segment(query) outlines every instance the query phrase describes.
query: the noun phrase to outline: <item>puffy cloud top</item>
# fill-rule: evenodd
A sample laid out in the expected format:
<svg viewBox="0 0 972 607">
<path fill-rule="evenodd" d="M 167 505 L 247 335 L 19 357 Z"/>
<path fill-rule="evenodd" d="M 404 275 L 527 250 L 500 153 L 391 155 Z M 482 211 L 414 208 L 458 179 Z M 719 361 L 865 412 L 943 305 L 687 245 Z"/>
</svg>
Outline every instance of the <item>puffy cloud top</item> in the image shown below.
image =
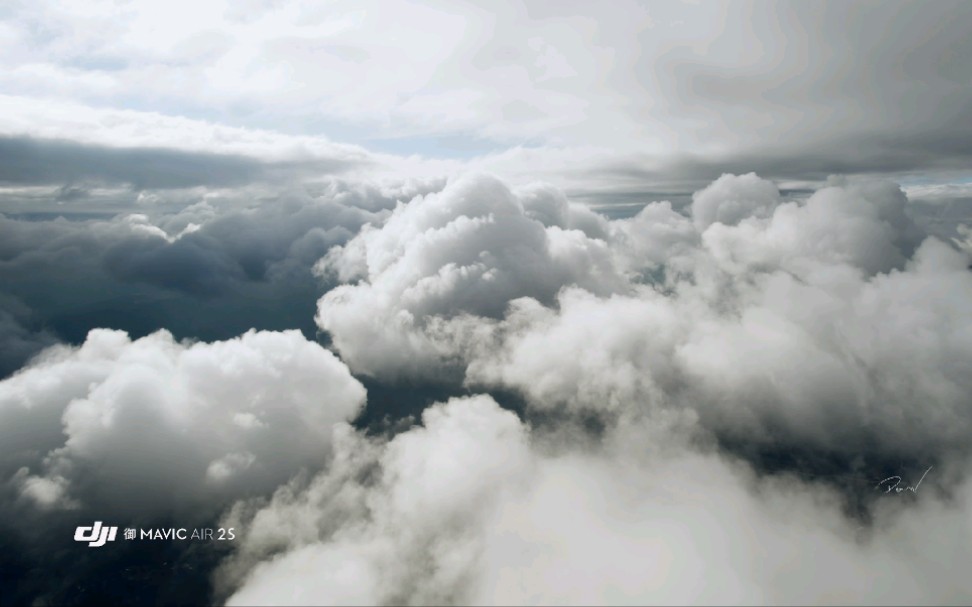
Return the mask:
<svg viewBox="0 0 972 607">
<path fill-rule="evenodd" d="M 850 461 L 856 444 L 869 444 L 867 458 L 939 458 L 963 447 L 972 422 L 964 404 L 972 390 L 964 369 L 972 356 L 967 309 L 972 293 L 967 254 L 935 238 L 924 239 L 906 213 L 907 198 L 893 183 L 837 180 L 803 200 L 782 201 L 775 184 L 751 174 L 724 176 L 696 195 L 688 217 L 664 202 L 650 204 L 632 219 L 610 222 L 603 239 L 557 226 L 571 224 L 571 208 L 545 189 L 516 194 L 491 179 L 479 178 L 452 184 L 442 192 L 400 206 L 389 221 L 356 237 L 345 250 L 332 252 L 324 264 L 332 269 L 358 268 L 361 282 L 336 288 L 319 302 L 319 320 L 352 368 L 373 373 L 429 374 L 445 360 L 463 373 L 467 387 L 516 389 L 535 410 L 592 413 L 612 419 L 647 415 L 698 422 L 698 428 L 723 440 L 771 449 L 781 443 Z M 509 250 L 506 235 L 515 233 L 518 248 Z M 584 262 L 598 252 L 597 265 Z"/>
<path fill-rule="evenodd" d="M 0 384 L 0 445 L 4 476 L 17 487 L 22 497 L 43 507 L 99 506 L 103 512 L 145 516 L 179 513 L 194 518 L 212 515 L 213 509 L 240 497 L 273 489 L 302 467 L 318 467 L 328 456 L 332 426 L 355 417 L 365 401 L 365 389 L 331 353 L 296 332 L 249 332 L 236 339 L 212 343 L 178 343 L 165 330 L 133 341 L 122 331 L 93 330 L 81 347 L 49 349 L 33 364 Z"/>
<path fill-rule="evenodd" d="M 779 191 L 773 183 L 759 178 L 754 172 L 740 176 L 725 174 L 704 189 L 694 194 L 691 210 L 694 222 L 698 230 L 702 231 L 716 222 L 728 225 L 737 225 L 743 218 L 767 216 L 780 201 Z"/>
<path fill-rule="evenodd" d="M 601 220 L 541 189 L 530 189 L 520 197 L 496 178 L 474 175 L 449 184 L 441 193 L 426 195 L 400 205 L 381 227 L 366 228 L 344 247 L 331 250 L 318 268 L 323 272 L 336 272 L 343 280 L 360 279 L 357 284 L 341 286 L 329 292 L 319 301 L 318 324 L 331 333 L 338 351 L 354 370 L 369 373 L 435 373 L 446 353 L 423 333 L 434 318 L 447 319 L 465 314 L 494 318 L 501 316 L 511 299 L 528 296 L 550 303 L 561 286 L 578 284 L 596 293 L 608 293 L 624 286 L 623 277 L 615 271 L 606 242 L 587 234 L 603 232 Z"/>
</svg>

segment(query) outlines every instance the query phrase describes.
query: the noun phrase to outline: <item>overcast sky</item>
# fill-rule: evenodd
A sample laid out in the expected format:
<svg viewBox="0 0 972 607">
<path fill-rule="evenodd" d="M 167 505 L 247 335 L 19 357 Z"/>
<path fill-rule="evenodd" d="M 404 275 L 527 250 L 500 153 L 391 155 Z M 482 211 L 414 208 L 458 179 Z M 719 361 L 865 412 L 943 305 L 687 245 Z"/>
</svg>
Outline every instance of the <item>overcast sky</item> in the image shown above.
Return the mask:
<svg viewBox="0 0 972 607">
<path fill-rule="evenodd" d="M 972 600 L 972 226 L 972 2 L 658 2 L 142 1 L 16 0 L 0 4 L 0 604 L 969 604 Z M 118 541 L 96 549 L 72 540 L 75 529 L 95 521 L 123 528 L 233 527 L 234 542 Z"/>
<path fill-rule="evenodd" d="M 7 3 L 0 10 L 0 121 L 5 165 L 0 180 L 12 186 L 99 183 L 152 187 L 184 187 L 205 182 L 212 186 L 271 178 L 315 180 L 338 172 L 400 177 L 437 175 L 480 166 L 515 181 L 546 179 L 597 204 L 628 195 L 688 194 L 725 171 L 750 171 L 797 186 L 836 174 L 883 174 L 905 184 L 967 184 L 972 118 L 966 93 L 971 76 L 968 2 L 614 2 L 610 4 L 571 2 L 382 2 L 190 1 L 183 3 L 30 0 Z M 113 153 L 116 148 L 138 149 L 135 155 Z"/>
</svg>

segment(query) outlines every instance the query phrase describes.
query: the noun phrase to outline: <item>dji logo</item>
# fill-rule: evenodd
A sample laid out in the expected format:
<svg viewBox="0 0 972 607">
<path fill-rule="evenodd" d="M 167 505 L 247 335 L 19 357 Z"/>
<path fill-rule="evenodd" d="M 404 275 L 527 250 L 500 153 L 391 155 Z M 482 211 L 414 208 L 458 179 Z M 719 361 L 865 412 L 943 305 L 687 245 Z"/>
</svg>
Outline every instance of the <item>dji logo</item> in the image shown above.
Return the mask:
<svg viewBox="0 0 972 607">
<path fill-rule="evenodd" d="M 117 533 L 117 527 L 102 527 L 102 522 L 98 521 L 91 527 L 81 526 L 77 527 L 74 536 L 74 540 L 80 542 L 88 542 L 90 547 L 99 547 L 105 545 L 107 541 L 114 541 Z"/>
</svg>

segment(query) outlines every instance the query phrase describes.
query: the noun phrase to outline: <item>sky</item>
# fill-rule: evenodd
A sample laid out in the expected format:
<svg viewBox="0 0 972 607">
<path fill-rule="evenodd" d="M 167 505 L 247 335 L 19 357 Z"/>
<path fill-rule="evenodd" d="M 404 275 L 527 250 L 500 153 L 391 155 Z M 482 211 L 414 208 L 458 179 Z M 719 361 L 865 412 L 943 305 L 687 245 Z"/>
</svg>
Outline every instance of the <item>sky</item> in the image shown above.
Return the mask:
<svg viewBox="0 0 972 607">
<path fill-rule="evenodd" d="M 453 2 L 12 0 L 0 7 L 0 600 L 34 604 L 648 604 L 968 604 L 972 595 L 965 565 L 972 565 L 972 163 L 972 5 L 966 2 L 695 2 Z M 116 541 L 98 549 L 73 541 L 74 529 L 96 521 L 123 528 L 234 528 L 234 541 Z"/>
</svg>

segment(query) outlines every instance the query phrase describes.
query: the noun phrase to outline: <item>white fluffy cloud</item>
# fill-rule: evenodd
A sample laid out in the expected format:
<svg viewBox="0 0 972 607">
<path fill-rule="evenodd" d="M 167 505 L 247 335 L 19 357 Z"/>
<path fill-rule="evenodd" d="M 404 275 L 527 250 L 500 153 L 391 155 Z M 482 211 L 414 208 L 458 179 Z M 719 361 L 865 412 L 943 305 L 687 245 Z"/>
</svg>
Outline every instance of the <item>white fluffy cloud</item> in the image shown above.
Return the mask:
<svg viewBox="0 0 972 607">
<path fill-rule="evenodd" d="M 252 524 L 235 562 L 226 568 L 226 576 L 235 578 L 246 573 L 248 567 L 276 551 L 294 550 L 256 568 L 252 586 L 244 589 L 229 603 L 248 604 L 281 601 L 298 604 L 374 604 L 417 600 L 430 603 L 461 600 L 459 592 L 475 553 L 468 544 L 502 496 L 502 490 L 526 472 L 531 460 L 526 431 L 514 414 L 500 409 L 490 397 L 481 396 L 434 406 L 423 412 L 424 426 L 400 435 L 386 445 L 375 444 L 356 434 L 345 434 L 338 443 L 335 465 L 305 488 L 282 488 L 266 508 L 255 510 L 243 503 L 230 516 L 234 524 Z"/>
<path fill-rule="evenodd" d="M 764 217 L 770 213 L 780 201 L 779 191 L 773 183 L 759 178 L 754 172 L 740 176 L 726 174 L 704 189 L 694 194 L 691 210 L 693 220 L 698 230 L 702 231 L 716 222 L 731 226 L 738 224 L 741 220 L 753 217 Z"/>
<path fill-rule="evenodd" d="M 345 281 L 358 281 L 329 291 L 319 302 L 318 324 L 332 335 L 338 351 L 353 370 L 369 374 L 436 374 L 452 355 L 432 338 L 433 324 L 464 314 L 493 318 L 501 316 L 509 300 L 526 295 L 549 303 L 563 285 L 578 284 L 596 293 L 609 293 L 624 286 L 623 277 L 614 269 L 609 248 L 603 239 L 607 225 L 587 209 L 568 203 L 561 195 L 539 186 L 517 193 L 495 178 L 475 175 L 451 183 L 441 192 L 419 197 L 399 206 L 381 227 L 366 227 L 345 246 L 331 251 L 318 267 L 322 273 L 333 273 Z"/>
<path fill-rule="evenodd" d="M 888 271 L 901 266 L 918 243 L 921 236 L 905 212 L 907 200 L 898 187 L 891 183 L 855 183 L 829 186 L 818 190 L 804 203 L 789 202 L 778 206 L 768 192 L 747 192 L 745 188 L 719 188 L 729 176 L 725 176 L 697 196 L 693 204 L 693 216 L 702 227 L 706 248 L 725 269 L 738 264 L 747 269 L 779 268 L 810 276 L 814 265 L 825 273 L 835 266 L 846 265 L 869 274 Z M 730 221 L 698 222 L 695 212 L 712 208 L 731 209 Z M 749 179 L 748 186 L 755 187 L 753 180 L 772 186 L 752 174 L 739 179 Z M 751 201 L 748 209 L 739 199 Z M 712 206 L 698 206 L 703 201 Z"/>
<path fill-rule="evenodd" d="M 421 425 L 386 442 L 343 431 L 333 465 L 315 478 L 294 480 L 267 502 L 240 502 L 226 519 L 246 530 L 243 542 L 218 577 L 230 604 L 294 603 L 511 604 L 607 603 L 611 604 L 961 602 L 972 590 L 967 579 L 938 566 L 943 553 L 958 563 L 972 563 L 968 463 L 972 281 L 967 253 L 935 238 L 920 240 L 897 187 L 863 182 L 835 182 L 801 202 L 782 200 L 772 183 L 747 175 L 725 176 L 696 196 L 691 216 L 682 216 L 666 203 L 649 204 L 638 216 L 577 235 L 577 242 L 608 247 L 604 273 L 614 281 L 598 293 L 577 273 L 539 296 L 517 289 L 450 288 L 440 269 L 464 265 L 501 236 L 461 231 L 488 213 L 554 225 L 568 223 L 555 205 L 532 206 L 491 181 L 472 180 L 401 207 L 383 227 L 368 230 L 325 262 L 327 268 L 361 280 L 320 301 L 320 316 L 351 365 L 383 373 L 402 372 L 427 347 L 464 370 L 466 387 L 514 389 L 525 397 L 533 428 L 485 396 L 455 399 L 425 410 Z M 931 474 L 915 492 L 883 494 L 879 482 L 889 461 L 912 467 Z M 571 412 L 594 413 L 603 423 L 596 439 L 572 422 Z M 537 276 L 557 276 L 556 256 L 535 256 L 548 266 L 524 265 Z M 344 321 L 359 308 L 362 318 L 379 318 L 365 334 Z M 809 478 L 834 467 L 850 485 Z M 496 262 L 490 269 L 516 276 L 517 270 Z M 796 462 L 773 466 L 760 453 Z"/>
<path fill-rule="evenodd" d="M 329 457 L 331 427 L 354 417 L 365 402 L 365 390 L 332 354 L 295 332 L 249 332 L 236 339 L 212 343 L 178 343 L 164 330 L 134 341 L 121 331 L 93 330 L 80 348 L 56 347 L 0 385 L 0 436 L 4 478 L 19 490 L 22 497 L 48 508 L 83 506 L 126 516 L 158 516 L 176 513 L 193 518 L 211 516 L 218 508 L 239 497 L 270 491 L 303 467 L 316 468 Z"/>
<path fill-rule="evenodd" d="M 774 184 L 751 175 L 724 176 L 698 194 L 685 213 L 666 202 L 654 202 L 630 219 L 607 222 L 545 185 L 512 188 L 496 178 L 475 175 L 355 219 L 371 221 L 340 247 L 298 251 L 300 259 L 328 250 L 317 270 L 343 283 L 318 301 L 317 323 L 330 334 L 336 356 L 294 332 L 253 332 L 215 344 L 179 342 L 163 331 L 135 341 L 119 331 L 95 330 L 79 348 L 53 348 L 0 385 L 0 449 L 5 495 L 40 511 L 81 508 L 127 516 L 222 516 L 241 533 L 233 554 L 217 571 L 217 592 L 232 604 L 689 603 L 961 602 L 972 590 L 962 568 L 971 563 L 969 456 L 972 337 L 972 276 L 966 244 L 923 237 L 908 215 L 907 198 L 892 184 L 835 180 L 801 201 L 782 197 Z M 367 435 L 349 425 L 366 397 L 352 370 L 396 387 L 432 377 L 448 390 L 517 394 L 527 406 L 520 418 L 487 395 L 454 398 L 424 410 L 420 425 L 391 435 Z M 246 222 L 219 223 L 198 205 L 160 223 L 138 215 L 117 223 L 164 247 L 219 233 L 245 269 L 253 242 L 292 252 L 289 239 L 233 238 Z M 899 471 L 908 485 L 915 467 L 932 472 L 917 493 L 882 495 L 874 484 Z M 367 207 L 374 193 L 346 193 L 352 206 Z M 859 484 L 812 478 L 830 472 Z M 297 216 L 285 233 L 306 235 Z M 958 567 L 940 569 L 941 554 L 949 554 Z"/>
<path fill-rule="evenodd" d="M 648 434 L 639 428 L 613 434 L 596 452 L 578 452 L 575 445 L 555 449 L 487 397 L 480 396 L 433 406 L 423 414 L 424 425 L 383 444 L 345 435 L 335 467 L 305 485 L 282 488 L 267 505 L 240 505 L 227 520 L 246 529 L 239 552 L 221 571 L 221 580 L 235 591 L 228 604 L 576 604 L 689 604 L 723 602 L 755 604 L 954 602 L 972 591 L 961 568 L 972 562 L 969 537 L 970 484 L 956 488 L 952 503 L 939 502 L 927 492 L 907 510 L 889 501 L 879 508 L 873 525 L 864 531 L 840 513 L 837 497 L 827 488 L 783 477 L 758 479 L 742 464 L 676 449 L 659 452 L 642 441 Z M 940 551 L 948 551 L 953 567 L 940 567 Z"/>
<path fill-rule="evenodd" d="M 972 390 L 967 362 L 972 359 L 972 281 L 966 254 L 933 237 L 924 240 L 905 212 L 907 199 L 894 184 L 837 181 L 800 202 L 781 200 L 774 184 L 752 175 L 726 175 L 696 195 L 689 218 L 664 203 L 652 203 L 635 217 L 581 232 L 558 227 L 565 208 L 524 196 L 521 202 L 493 180 L 469 180 L 403 206 L 379 229 L 369 229 L 325 260 L 325 266 L 361 280 L 329 292 L 319 303 L 319 321 L 351 368 L 370 373 L 428 374 L 445 360 L 464 373 L 467 386 L 514 388 L 537 410 L 568 410 L 627 416 L 661 412 L 699 415 L 703 426 L 719 436 L 770 445 L 786 440 L 845 457 L 863 440 L 881 457 L 937 457 L 963 446 L 972 424 L 965 405 Z"/>
</svg>

